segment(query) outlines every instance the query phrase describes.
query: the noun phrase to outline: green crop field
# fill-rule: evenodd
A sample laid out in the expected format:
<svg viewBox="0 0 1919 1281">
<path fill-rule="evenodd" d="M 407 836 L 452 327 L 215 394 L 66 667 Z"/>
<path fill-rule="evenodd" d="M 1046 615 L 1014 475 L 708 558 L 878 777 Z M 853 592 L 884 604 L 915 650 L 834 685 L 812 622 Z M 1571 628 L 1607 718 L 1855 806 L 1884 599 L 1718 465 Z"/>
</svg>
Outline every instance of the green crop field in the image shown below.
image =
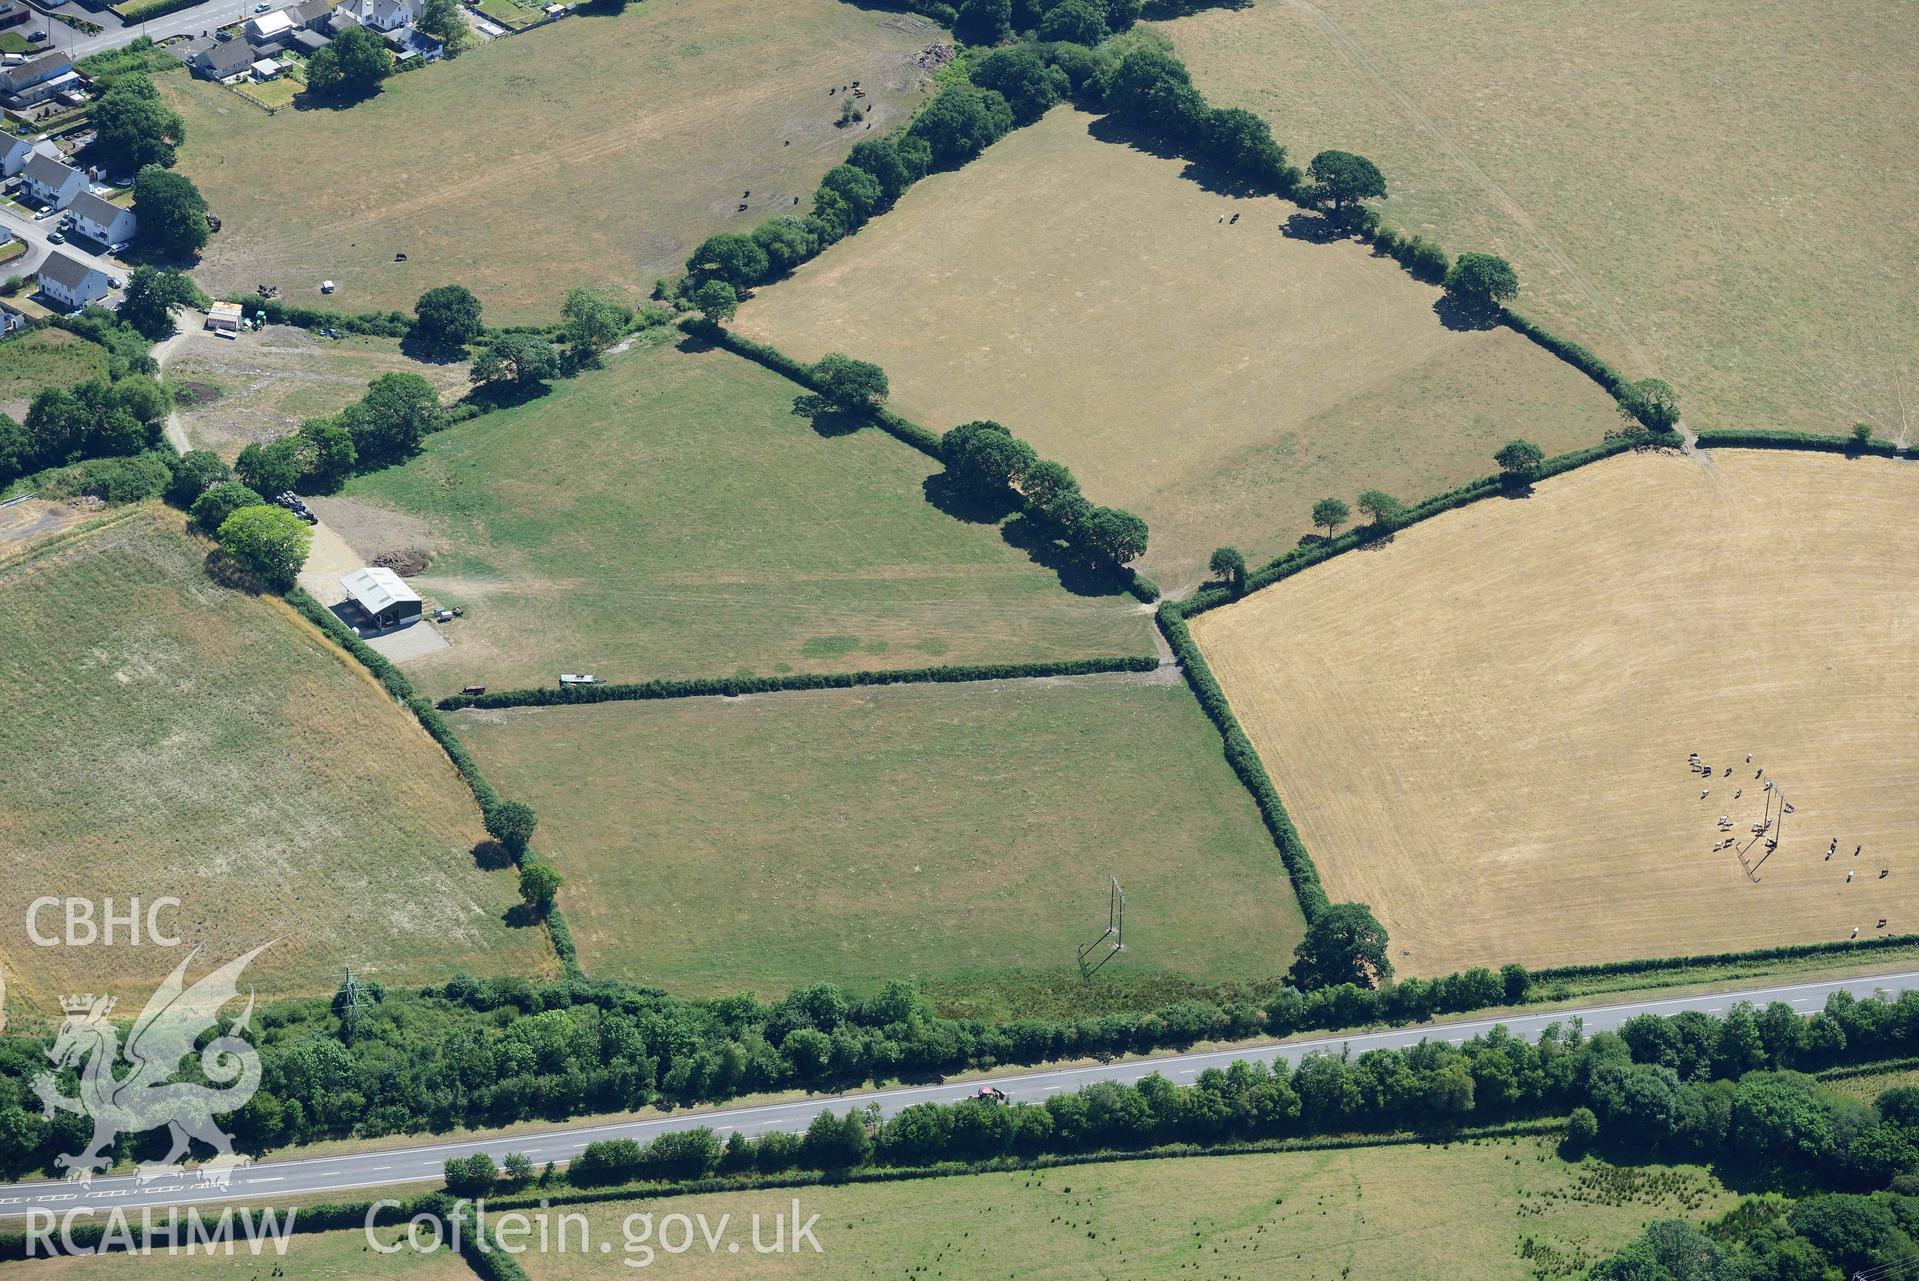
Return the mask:
<svg viewBox="0 0 1919 1281">
<path fill-rule="evenodd" d="M 1217 736 L 1184 687 L 1159 674 L 923 686 L 458 714 L 456 726 L 502 792 L 529 800 L 543 817 L 537 843 L 569 878 L 560 895 L 587 971 L 704 995 L 751 990 L 770 996 L 818 980 L 870 989 L 887 978 L 972 978 L 983 992 L 999 977 L 1036 974 L 1079 986 L 1074 950 L 1106 928 L 1110 873 L 1127 891 L 1126 952 L 1109 967 L 1115 975 L 1167 971 L 1215 979 L 1272 977 L 1286 970 L 1303 927 L 1287 878 L 1253 806 L 1221 757 Z"/>
<path fill-rule="evenodd" d="M 827 92 L 860 79 L 875 131 L 902 121 L 920 99 L 921 73 L 910 58 L 944 33 L 926 19 L 828 0 L 647 0 L 616 16 L 590 11 L 542 29 L 536 39 L 487 42 L 426 74 L 397 76 L 372 100 L 345 110 L 293 109 L 268 117 L 217 84 L 170 74 L 164 90 L 188 123 L 180 164 L 225 222 L 194 274 L 213 293 L 277 283 L 288 297 L 349 311 L 409 308 L 426 288 L 459 281 L 478 293 L 494 323 L 549 320 L 567 289 L 591 283 L 638 297 L 713 231 L 746 229 L 803 199 L 864 132 L 838 129 L 840 98 Z M 322 278 L 339 285 L 329 300 L 317 294 Z"/>
<path fill-rule="evenodd" d="M 37 328 L 0 342 L 0 410 L 20 418 L 34 395 L 48 387 L 66 387 L 105 374 L 108 356 L 105 348 L 59 329 Z"/>
<path fill-rule="evenodd" d="M 1481 250 L 1508 256 L 1523 280 L 1520 308 L 1639 376 L 1658 373 L 1676 385 L 1690 425 L 1836 431 L 1867 420 L 1883 435 L 1913 439 L 1919 302 L 1911 268 L 1919 253 L 1909 149 L 1919 122 L 1919 9 L 1907 0 L 1800 5 L 1786 0 L 1625 0 L 1569 5 L 1494 0 L 1462 6 L 1441 0 L 1256 0 L 1248 9 L 1213 9 L 1160 26 L 1214 102 L 1258 111 L 1300 164 L 1327 146 L 1363 152 L 1377 161 L 1388 180 L 1387 223 L 1437 239 L 1452 251 Z"/>
<path fill-rule="evenodd" d="M 1545 1139 L 1143 1161 L 855 1186 L 732 1193 L 584 1205 L 589 1251 L 527 1252 L 520 1260 L 534 1281 L 572 1281 L 631 1274 L 644 1246 L 653 1249 L 651 1270 L 707 1281 L 730 1277 L 849 1281 L 899 1277 L 1010 1278 L 1056 1281 L 1088 1277 L 1218 1281 L 1533 1281 L 1540 1276 L 1573 1277 L 1660 1217 L 1707 1219 L 1732 1207 L 1736 1199 L 1702 1168 L 1564 1163 Z M 791 1233 L 795 1195 L 820 1247 L 772 1256 L 752 1251 L 752 1216 L 761 1217 L 761 1242 L 772 1242 L 774 1215 L 784 1213 Z M 710 1253 L 696 1228 L 693 1249 L 674 1256 L 659 1247 L 683 1235 L 669 1215 L 704 1216 L 710 1229 L 726 1214 L 741 1248 Z"/>
<path fill-rule="evenodd" d="M 1279 230 L 1299 210 L 1283 199 L 1225 197 L 1184 176 L 1185 164 L 1100 138 L 1092 117 L 1061 107 L 961 169 L 917 183 L 893 210 L 752 299 L 740 312 L 740 330 L 809 361 L 832 349 L 879 362 L 890 374 L 895 408 L 938 431 L 976 418 L 996 419 L 1075 472 L 1091 500 L 1136 511 L 1151 527 L 1151 546 L 1140 567 L 1175 596 L 1198 584 L 1214 547 L 1235 543 L 1251 558 L 1280 554 L 1310 529 L 1314 501 L 1376 487 L 1410 501 L 1492 472 L 1491 453 L 1512 436 L 1528 436 L 1552 453 L 1595 443 L 1617 422 L 1611 400 L 1589 380 L 1509 330 L 1457 332 L 1434 315 L 1439 292 L 1356 244 L 1312 244 Z"/>
<path fill-rule="evenodd" d="M 549 397 L 441 432 L 410 464 L 355 480 L 342 501 L 324 504 L 329 519 L 364 555 L 409 542 L 430 548 L 434 562 L 415 584 L 440 603 L 464 605 L 468 616 L 447 629 L 454 646 L 408 668 L 435 695 L 477 682 L 499 687 L 550 684 L 561 671 L 590 672 L 615 680 L 757 672 L 815 671 L 1151 652 L 1150 619 L 1129 596 L 1078 596 L 989 525 L 963 523 L 927 502 L 922 485 L 938 465 L 877 429 L 828 439 L 790 412 L 795 386 L 732 354 L 657 347 L 611 356 L 608 369 L 560 385 Z"/>
<path fill-rule="evenodd" d="M 555 965 L 542 930 L 508 928 L 501 918 L 517 897 L 512 873 L 479 871 L 472 850 L 484 837 L 472 799 L 437 746 L 360 670 L 283 605 L 213 585 L 202 566 L 207 547 L 184 531 L 179 516 L 153 507 L 44 544 L 0 565 L 0 822 L 0 915 L 16 923 L 7 945 L 8 998 L 44 1015 L 58 994 L 162 978 L 184 955 L 161 947 L 26 948 L 26 905 L 40 896 L 179 898 L 178 931 L 208 965 L 277 939 L 250 972 L 266 991 L 332 991 L 345 964 L 389 981 L 434 982 L 453 972 L 542 974 Z"/>
</svg>

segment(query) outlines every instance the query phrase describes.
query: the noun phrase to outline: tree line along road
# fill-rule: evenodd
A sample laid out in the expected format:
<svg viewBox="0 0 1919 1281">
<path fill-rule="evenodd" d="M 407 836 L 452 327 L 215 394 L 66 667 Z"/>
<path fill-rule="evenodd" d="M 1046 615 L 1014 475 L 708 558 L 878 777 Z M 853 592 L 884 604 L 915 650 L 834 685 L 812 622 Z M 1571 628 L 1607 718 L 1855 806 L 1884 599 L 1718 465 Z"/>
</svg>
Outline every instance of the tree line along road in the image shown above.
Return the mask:
<svg viewBox="0 0 1919 1281">
<path fill-rule="evenodd" d="M 293 1197 L 439 1180 L 446 1159 L 486 1152 L 498 1161 L 510 1153 L 524 1154 L 536 1164 L 568 1161 L 596 1140 L 629 1138 L 644 1142 L 669 1131 L 709 1126 L 723 1137 L 738 1132 L 750 1137 L 769 1131 L 802 1132 L 821 1110 L 843 1111 L 875 1103 L 886 1117 L 914 1104 L 958 1102 L 988 1083 L 1004 1091 L 1011 1101 L 1035 1102 L 1103 1080 L 1129 1084 L 1156 1072 L 1179 1084 L 1190 1084 L 1201 1072 L 1239 1060 L 1294 1063 L 1313 1051 L 1353 1052 L 1406 1047 L 1428 1039 L 1457 1043 L 1501 1025 L 1517 1037 L 1535 1041 L 1548 1026 L 1579 1020 L 1587 1033 L 1613 1030 L 1639 1014 L 1673 1015 L 1690 1010 L 1716 1015 L 1745 1000 L 1761 1006 L 1779 1001 L 1808 1016 L 1819 1011 L 1832 993 L 1889 1000 L 1919 986 L 1919 971 L 1812 982 L 1738 987 L 1678 997 L 1564 1009 L 1514 1017 L 1435 1022 L 1383 1030 L 966 1079 L 962 1082 L 902 1086 L 754 1106 L 690 1109 L 650 1119 L 578 1124 L 525 1132 L 505 1138 L 423 1142 L 398 1148 L 324 1157 L 287 1158 L 233 1170 L 224 1186 L 203 1184 L 194 1173 L 141 1183 L 133 1176 L 98 1177 L 89 1184 L 47 1181 L 0 1185 L 0 1222 L 39 1210 L 63 1214 L 72 1210 L 179 1206 L 227 1201 L 274 1203 Z"/>
</svg>

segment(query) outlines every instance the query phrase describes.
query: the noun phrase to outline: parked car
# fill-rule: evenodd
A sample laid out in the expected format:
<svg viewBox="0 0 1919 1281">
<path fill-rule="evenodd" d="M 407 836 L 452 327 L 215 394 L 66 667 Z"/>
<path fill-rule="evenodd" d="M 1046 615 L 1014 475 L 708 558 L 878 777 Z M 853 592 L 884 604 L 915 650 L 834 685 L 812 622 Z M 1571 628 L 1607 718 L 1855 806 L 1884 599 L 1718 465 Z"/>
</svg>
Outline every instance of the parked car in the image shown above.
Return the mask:
<svg viewBox="0 0 1919 1281">
<path fill-rule="evenodd" d="M 62 231 L 56 230 L 49 234 L 48 239 L 50 243 L 57 244 L 61 244 L 65 243 L 66 237 Z"/>
<path fill-rule="evenodd" d="M 117 277 L 109 277 L 109 282 L 110 288 L 118 289 L 123 287 L 123 281 Z"/>
<path fill-rule="evenodd" d="M 49 38 L 48 33 L 44 30 L 37 30 L 30 33 L 28 37 L 29 41 L 35 43 L 46 42 Z"/>
<path fill-rule="evenodd" d="M 263 2 L 255 5 L 253 10 L 256 14 L 266 12 L 271 8 L 271 4 L 267 2 Z"/>
</svg>

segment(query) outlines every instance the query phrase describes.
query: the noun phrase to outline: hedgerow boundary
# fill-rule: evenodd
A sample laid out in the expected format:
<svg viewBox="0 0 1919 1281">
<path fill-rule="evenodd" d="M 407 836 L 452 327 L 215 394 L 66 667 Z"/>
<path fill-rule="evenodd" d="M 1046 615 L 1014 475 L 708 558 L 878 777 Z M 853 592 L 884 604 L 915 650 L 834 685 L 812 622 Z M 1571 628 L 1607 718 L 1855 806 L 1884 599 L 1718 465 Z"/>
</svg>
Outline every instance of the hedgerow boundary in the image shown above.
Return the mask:
<svg viewBox="0 0 1919 1281">
<path fill-rule="evenodd" d="M 1223 586 L 1202 589 L 1182 601 L 1163 601 L 1156 613 L 1157 622 L 1203 710 L 1221 734 L 1225 757 L 1252 797 L 1275 842 L 1309 926 L 1329 904 L 1319 872 L 1270 777 L 1192 636 L 1186 620 L 1240 599 L 1344 553 L 1373 544 L 1403 528 L 1472 503 L 1511 492 L 1503 476 L 1490 476 L 1424 500 L 1388 526 L 1371 525 L 1285 553 L 1248 577 L 1242 591 Z M 1919 933 L 1856 940 L 1838 940 L 1728 952 L 1572 965 L 1525 971 L 1530 986 L 1733 964 L 1758 963 L 1834 954 L 1885 951 L 1919 944 Z M 1701 448 L 1765 448 L 1919 460 L 1919 446 L 1902 450 L 1888 441 L 1863 442 L 1848 436 L 1749 430 L 1699 432 L 1695 443 Z M 1546 479 L 1640 448 L 1673 449 L 1682 443 L 1678 433 L 1650 433 L 1560 455 L 1544 462 L 1531 479 Z"/>
<path fill-rule="evenodd" d="M 484 819 L 490 819 L 503 803 L 498 792 L 484 776 L 474 758 L 430 701 L 419 695 L 407 677 L 389 660 L 365 644 L 329 610 L 303 589 L 296 586 L 284 595 L 286 602 L 353 658 L 364 666 L 393 698 L 411 712 L 424 731 L 442 748 L 456 771 L 469 788 Z M 578 961 L 577 949 L 568 926 L 556 903 L 542 914 L 555 952 L 567 977 L 585 978 Z M 522 871 L 541 860 L 529 849 L 518 862 Z"/>
<path fill-rule="evenodd" d="M 438 704 L 439 710 L 491 709 L 679 699 L 924 683 L 966 683 L 1005 680 L 1148 672 L 1159 668 L 1157 655 L 1100 657 L 1011 664 L 989 664 L 772 676 L 737 676 L 530 688 L 443 697 Z"/>
<path fill-rule="evenodd" d="M 1557 1117 L 1433 1131 L 1228 1142 L 1215 1144 L 1177 1143 L 1137 1149 L 1117 1149 L 899 1167 L 868 1167 L 843 1171 L 806 1171 L 756 1176 L 720 1176 L 674 1182 L 638 1182 L 603 1188 L 577 1189 L 561 1184 L 486 1199 L 488 1214 L 583 1206 L 638 1199 L 660 1199 L 723 1193 L 785 1190 L 808 1187 L 877 1184 L 1155 1160 L 1276 1154 L 1471 1142 L 1565 1133 L 1567 1120 Z M 446 1221 L 462 1211 L 449 1192 L 431 1192 L 409 1199 L 390 1199 L 280 1207 L 291 1214 L 288 1235 L 313 1235 L 370 1226 L 400 1227 L 421 1213 Z M 528 1274 L 489 1235 L 487 1247 L 472 1249 L 476 1233 L 462 1232 L 462 1256 L 487 1281 L 522 1281 Z M 110 1253 L 136 1243 L 129 1233 L 109 1234 L 110 1220 L 71 1224 L 70 1238 L 74 1247 Z M 38 1256 L 28 1254 L 25 1231 L 0 1232 L 0 1261 L 20 1261 Z"/>
<path fill-rule="evenodd" d="M 679 322 L 680 328 L 694 339 L 711 343 L 785 377 L 810 393 L 821 391 L 813 368 L 771 346 L 744 337 L 708 320 L 688 315 Z M 931 458 L 944 464 L 942 436 L 884 407 L 878 405 L 865 411 L 868 419 L 884 431 Z M 1156 584 L 1125 565 L 1114 567 L 1124 575 L 1123 589 L 1142 603 L 1152 604 L 1159 596 Z M 1030 514 L 1046 521 L 1045 513 L 1027 509 Z"/>
</svg>

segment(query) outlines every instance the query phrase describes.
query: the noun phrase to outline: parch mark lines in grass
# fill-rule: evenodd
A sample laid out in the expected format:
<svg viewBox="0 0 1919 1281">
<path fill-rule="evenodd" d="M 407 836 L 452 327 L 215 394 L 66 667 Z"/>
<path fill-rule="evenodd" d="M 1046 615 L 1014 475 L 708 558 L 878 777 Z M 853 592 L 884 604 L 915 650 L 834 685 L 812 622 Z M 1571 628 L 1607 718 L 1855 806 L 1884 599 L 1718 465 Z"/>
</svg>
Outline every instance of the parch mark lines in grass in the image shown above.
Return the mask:
<svg viewBox="0 0 1919 1281">
<path fill-rule="evenodd" d="M 1486 172 L 1417 103 L 1388 77 L 1384 70 L 1336 20 L 1308 0 L 1286 0 L 1296 10 L 1311 19 L 1348 58 L 1391 99 L 1394 105 L 1432 138 L 1452 157 L 1458 167 L 1486 191 L 1508 216 L 1526 232 L 1569 278 L 1575 282 L 1613 327 L 1641 371 L 1654 368 L 1621 314 L 1595 283 L 1535 221 L 1521 203 Z"/>
</svg>

